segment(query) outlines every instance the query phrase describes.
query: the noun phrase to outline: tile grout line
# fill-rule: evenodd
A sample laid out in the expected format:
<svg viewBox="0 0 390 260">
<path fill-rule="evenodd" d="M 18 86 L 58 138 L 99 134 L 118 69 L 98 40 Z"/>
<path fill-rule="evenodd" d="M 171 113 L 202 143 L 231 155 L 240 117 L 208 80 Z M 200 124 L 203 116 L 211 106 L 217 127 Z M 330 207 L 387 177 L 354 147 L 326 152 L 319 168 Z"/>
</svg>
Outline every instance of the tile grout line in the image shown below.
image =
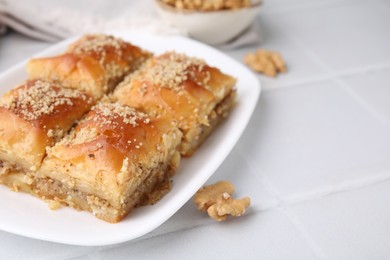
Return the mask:
<svg viewBox="0 0 390 260">
<path fill-rule="evenodd" d="M 268 177 L 263 174 L 261 174 L 261 172 L 263 172 L 258 166 L 254 166 L 247 158 L 244 154 L 244 153 L 239 146 L 236 150 L 241 159 L 242 160 L 243 160 L 250 170 L 250 174 L 254 176 L 258 181 L 260 181 L 271 194 L 272 195 L 277 198 L 278 202 L 280 199 L 280 192 L 276 189 L 272 183 L 268 178 Z M 255 174 L 259 172 L 260 172 L 260 174 Z"/>
<path fill-rule="evenodd" d="M 266 211 L 274 209 L 278 210 L 281 214 L 285 215 L 304 237 L 307 242 L 311 245 L 311 247 L 322 260 L 327 258 L 325 254 L 307 232 L 305 228 L 296 216 L 286 211 L 285 207 L 299 204 L 306 201 L 320 199 L 324 197 L 333 195 L 336 193 L 346 192 L 363 188 L 385 181 L 390 180 L 390 175 L 386 178 L 365 185 L 354 187 L 356 188 L 341 189 L 337 191 L 318 196 L 318 194 L 312 193 L 313 196 L 303 197 L 297 200 L 291 199 L 284 200 L 280 198 L 279 192 L 273 186 L 268 178 L 265 176 L 259 180 L 267 183 L 268 188 L 271 194 L 276 195 L 278 202 L 273 208 L 272 206 L 264 209 L 258 210 L 255 209 L 252 213 L 256 213 L 260 211 Z M 383 122 L 388 123 L 381 115 L 374 114 L 375 110 L 370 107 L 359 95 L 354 92 L 348 84 L 338 77 L 343 76 L 354 75 L 371 71 L 376 71 L 390 68 L 390 64 L 386 64 L 383 66 L 376 66 L 361 68 L 357 68 L 356 70 L 348 71 L 334 72 L 326 66 L 326 69 L 332 71 L 330 74 L 296 82 L 289 84 L 276 85 L 275 87 L 265 88 L 264 91 L 271 91 L 284 88 L 289 88 L 304 84 L 308 84 L 330 80 L 334 80 L 338 85 L 345 89 L 352 98 L 366 109 L 370 110 L 370 113 Z M 199 227 L 207 226 L 215 223 L 214 222 L 205 220 L 206 221 L 199 221 L 198 224 L 187 226 L 182 225 L 181 227 L 171 229 L 167 232 L 163 232 L 134 242 L 136 243 L 141 242 L 180 231 L 184 231 Z M 118 245 L 120 246 L 105 247 L 92 252 L 81 254 L 74 257 L 83 256 L 97 256 L 101 252 L 108 249 L 119 248 L 125 247 L 129 245 Z M 248 164 L 248 160 L 245 160 L 252 170 L 251 175 L 257 176 L 253 171 L 252 166 Z M 238 150 L 239 155 L 244 158 L 243 154 Z"/>
<path fill-rule="evenodd" d="M 290 222 L 304 238 L 306 242 L 309 246 L 320 259 L 327 259 L 327 255 L 314 238 L 309 234 L 301 221 L 297 217 L 294 213 L 284 210 L 285 215 Z M 301 48 L 304 53 L 322 68 L 327 72 L 333 73 L 333 71 L 329 69 L 327 65 L 314 53 L 312 51 L 308 51 L 308 48 L 298 39 L 291 35 L 291 33 L 287 33 L 286 37 L 291 39 L 290 40 L 300 48 Z M 281 198 L 280 193 L 276 188 L 274 188 L 272 183 L 265 175 L 264 178 L 277 194 L 277 199 L 279 203 L 279 208 L 283 201 Z M 255 165 L 252 165 L 241 152 L 240 149 L 238 149 L 242 158 L 246 160 L 248 164 L 249 164 L 256 169 L 259 166 Z"/>
<path fill-rule="evenodd" d="M 196 223 L 190 226 L 186 225 L 183 225 L 169 229 L 160 233 L 154 234 L 150 236 L 148 236 L 144 238 L 141 237 L 138 241 L 136 240 L 133 242 L 136 243 L 163 236 L 169 234 L 171 234 L 177 232 L 188 230 L 199 227 L 215 224 L 216 223 L 209 218 L 206 219 L 201 219 Z M 120 244 L 118 245 L 112 245 L 107 248 L 104 248 L 98 249 L 98 253 L 99 252 L 103 251 L 107 249 L 121 248 L 126 246 L 128 245 L 124 245 Z M 253 170 L 246 160 L 244 160 L 247 165 L 250 169 L 250 174 L 254 176 L 257 180 L 258 178 L 254 172 L 252 172 Z M 247 215 L 255 213 L 256 213 L 260 210 L 252 210 L 248 212 L 247 211 Z M 265 211 L 274 207 L 266 207 L 264 208 L 260 211 Z M 241 153 L 237 147 L 236 150 L 240 157 L 242 157 Z M 270 203 L 273 205 L 277 205 L 280 203 Z M 272 191 L 270 190 L 271 194 L 277 191 Z M 272 186 L 268 188 L 272 189 Z"/>
<path fill-rule="evenodd" d="M 335 195 L 339 193 L 343 193 L 357 190 L 362 189 L 385 182 L 390 181 L 390 174 L 387 173 L 382 175 L 372 178 L 361 179 L 357 181 L 347 182 L 340 184 L 337 188 L 333 188 L 329 186 L 319 190 L 306 192 L 296 195 L 288 196 L 284 199 L 280 199 L 279 204 L 271 204 L 267 206 L 263 206 L 255 205 L 255 212 L 265 211 L 281 207 L 286 207 L 296 205 L 303 203 L 307 201 L 311 201 Z"/>
<path fill-rule="evenodd" d="M 86 257 L 91 253 L 90 250 L 93 250 L 93 247 L 85 247 L 76 252 L 66 253 L 61 255 L 60 258 L 63 259 L 77 259 L 81 257 Z M 41 257 L 38 259 L 47 260 L 53 259 L 53 256 L 48 256 L 46 257 Z M 50 243 L 52 243 L 51 241 Z"/>
<path fill-rule="evenodd" d="M 303 236 L 310 246 L 320 259 L 327 259 L 326 255 L 312 237 L 310 237 L 302 223 L 297 219 L 296 215 L 288 212 L 284 208 L 292 205 L 296 205 L 306 201 L 319 199 L 324 197 L 333 195 L 337 193 L 345 192 L 362 188 L 374 185 L 380 182 L 389 180 L 390 176 L 382 180 L 353 188 L 342 189 L 327 193 L 313 193 L 311 196 L 303 197 L 297 200 L 295 198 L 284 200 L 280 198 L 280 194 L 277 189 L 275 189 L 270 180 L 265 175 L 259 179 L 259 176 L 252 171 L 259 167 L 253 167 L 251 163 L 248 162 L 239 148 L 237 150 L 240 156 L 246 163 L 251 170 L 251 175 L 253 175 L 264 184 L 270 193 L 276 197 L 276 203 L 272 203 L 272 200 L 268 207 L 255 206 L 254 210 L 249 214 L 276 209 L 283 214 L 284 214 Z M 317 58 L 319 57 L 312 53 L 308 55 L 310 57 L 326 70 L 330 72 L 330 74 L 311 79 L 284 85 L 276 86 L 276 89 L 293 87 L 302 84 L 307 84 L 329 80 L 341 80 L 336 77 L 343 76 L 354 75 L 360 73 L 365 73 L 371 71 L 381 70 L 390 68 L 390 64 L 381 64 L 339 72 L 335 72 Z M 182 231 L 189 230 L 194 228 L 206 226 L 214 224 L 212 221 L 203 220 L 194 225 L 188 226 L 183 225 L 177 228 L 169 229 L 165 232 L 162 232 L 145 238 L 138 241 L 134 241 L 134 243 L 142 242 L 147 240 Z M 109 247 L 105 247 L 97 250 L 93 254 L 99 253 L 105 250 L 125 247 L 129 245 L 114 245 Z M 90 253 L 79 255 L 80 256 L 91 256 L 91 251 Z M 274 88 L 264 89 L 264 91 L 271 91 L 275 89 Z M 354 100 L 357 100 L 353 97 Z"/>
<path fill-rule="evenodd" d="M 216 224 L 216 222 L 210 219 L 202 219 L 202 220 L 198 222 L 199 223 L 194 225 L 188 226 L 183 226 L 176 228 L 169 229 L 165 232 L 154 234 L 150 236 L 144 235 L 147 237 L 141 237 L 137 239 L 130 241 L 108 246 L 105 246 L 96 250 L 92 252 L 89 252 L 83 255 L 80 256 L 83 256 L 93 254 L 100 254 L 100 253 L 105 251 L 106 250 L 110 250 L 115 249 L 124 248 L 128 246 L 143 242 L 156 238 L 171 234 L 178 232 L 190 230 L 195 228 L 209 226 L 215 224 Z"/>
<path fill-rule="evenodd" d="M 309 201 L 317 200 L 326 197 L 341 193 L 348 192 L 361 189 L 385 182 L 390 180 L 390 174 L 387 173 L 372 179 L 365 179 L 354 182 L 350 182 L 344 183 L 337 188 L 331 188 L 331 187 L 323 189 L 318 192 L 311 192 L 305 193 L 300 196 L 291 196 L 290 198 L 282 199 L 277 189 L 273 186 L 271 181 L 264 175 L 260 178 L 256 174 L 257 179 L 266 183 L 262 182 L 272 195 L 276 197 L 276 200 L 264 205 L 259 204 L 252 207 L 252 213 L 263 212 L 271 210 L 277 210 L 285 215 L 293 225 L 302 235 L 311 248 L 317 255 L 321 259 L 327 259 L 328 257 L 318 244 L 315 239 L 310 236 L 303 224 L 295 214 L 287 210 L 288 207 Z M 241 150 L 237 149 L 240 157 L 244 160 L 252 172 L 264 172 L 256 165 L 254 165 L 248 161 Z"/>
<path fill-rule="evenodd" d="M 254 166 L 246 160 L 240 150 L 239 155 L 245 162 L 251 171 L 250 174 L 255 176 L 255 178 L 263 182 L 267 182 L 266 189 L 268 185 L 269 191 L 277 199 L 273 200 L 269 200 L 268 203 L 261 203 L 251 206 L 250 211 L 248 211 L 247 215 L 274 210 L 278 210 L 289 218 L 293 225 L 296 225 L 297 220 L 296 216 L 286 211 L 286 208 L 294 205 L 298 205 L 305 202 L 319 199 L 337 194 L 361 189 L 384 182 L 389 181 L 390 179 L 390 174 L 385 174 L 373 179 L 360 180 L 356 182 L 350 182 L 340 185 L 338 189 L 327 188 L 323 189 L 319 192 L 308 192 L 298 196 L 291 196 L 281 200 L 279 193 L 267 178 L 263 178 L 259 179 L 259 175 L 255 175 L 253 171 L 259 172 L 258 166 Z M 206 219 L 201 219 L 194 224 L 189 226 L 185 225 L 168 229 L 157 234 L 147 235 L 143 238 L 142 237 L 138 240 L 133 240 L 132 244 L 149 240 L 155 238 L 174 233 L 214 224 L 216 223 L 208 218 Z M 125 247 L 131 245 L 123 243 L 99 248 L 93 252 L 77 252 L 68 256 L 72 258 L 86 256 L 90 256 L 91 253 L 95 254 L 107 250 Z M 319 257 L 323 259 L 327 257 L 317 244 L 316 249 L 312 249 L 317 252 Z M 302 232 L 307 241 L 307 235 L 303 229 L 302 231 L 303 225 L 295 228 L 297 228 L 299 232 Z M 313 241 L 309 242 L 312 246 Z M 302 223 L 298 223 L 298 225 L 302 225 Z"/>
<path fill-rule="evenodd" d="M 370 179 L 360 180 L 356 182 L 350 182 L 340 185 L 338 189 L 327 188 L 323 189 L 319 192 L 309 192 L 305 193 L 300 196 L 291 196 L 286 199 L 281 199 L 279 193 L 273 187 L 273 186 L 267 178 L 261 180 L 267 183 L 271 186 L 272 190 L 268 190 L 278 199 L 274 200 L 270 200 L 265 206 L 263 203 L 251 206 L 252 210 L 248 211 L 247 215 L 274 210 L 282 211 L 284 215 L 288 215 L 293 217 L 292 221 L 294 225 L 298 221 L 293 214 L 286 212 L 286 208 L 294 205 L 298 205 L 305 202 L 319 199 L 337 194 L 361 189 L 384 182 L 390 181 L 390 174 L 384 174 L 376 178 Z M 194 224 L 189 226 L 187 225 L 183 225 L 165 230 L 160 233 L 150 235 L 133 241 L 135 243 L 146 241 L 155 238 L 174 233 L 188 230 L 199 227 L 208 226 L 216 223 L 208 218 L 206 219 L 201 219 Z M 129 245 L 121 244 L 117 245 L 113 245 L 99 249 L 94 252 L 100 252 L 105 250 L 125 247 Z M 319 256 L 323 257 L 327 255 L 320 249 L 316 252 L 320 252 Z M 248 165 L 251 169 L 251 171 L 258 167 L 252 165 Z M 85 252 L 79 252 L 80 256 L 85 255 Z M 86 253 L 89 255 L 90 251 Z M 244 161 L 248 164 L 247 160 Z M 302 227 L 298 230 L 301 231 Z M 239 156 L 242 157 L 241 153 Z"/>
<path fill-rule="evenodd" d="M 364 109 L 370 113 L 375 119 L 384 124 L 389 125 L 388 120 L 382 116 L 379 112 L 370 106 L 360 95 L 356 94 L 356 92 L 352 90 L 350 86 L 346 83 L 339 77 L 346 76 L 335 71 L 325 63 L 322 60 L 317 54 L 310 49 L 310 47 L 305 44 L 300 40 L 294 36 L 290 33 L 287 33 L 287 37 L 291 40 L 297 45 L 301 47 L 306 54 L 307 55 L 322 68 L 333 76 L 328 79 L 333 80 L 336 84 L 338 86 L 351 98 L 357 103 Z M 388 63 L 384 63 L 377 65 L 369 66 L 365 69 L 364 69 L 359 73 L 366 73 L 370 71 L 369 67 L 375 71 L 379 68 L 386 69 L 390 66 Z M 352 74 L 347 75 L 354 75 L 353 71 L 352 69 Z"/>
<path fill-rule="evenodd" d="M 250 211 L 248 215 L 254 213 L 263 212 L 275 209 L 286 208 L 290 206 L 297 205 L 309 201 L 320 199 L 334 195 L 340 193 L 348 192 L 365 188 L 385 182 L 390 180 L 390 174 L 387 173 L 372 179 L 365 179 L 357 181 L 344 183 L 336 189 L 332 188 L 325 188 L 317 192 L 306 192 L 299 196 L 290 196 L 285 199 L 281 199 L 281 195 L 273 186 L 267 177 L 259 180 L 267 183 L 266 188 L 270 189 L 272 190 L 267 190 L 277 199 L 273 200 L 269 200 L 267 204 L 261 203 L 252 206 L 252 210 Z M 139 242 L 157 237 L 176 232 L 181 231 L 187 230 L 198 227 L 210 225 L 216 223 L 209 218 L 199 220 L 196 224 L 189 226 L 183 225 L 179 227 L 169 229 L 160 233 L 155 234 L 135 242 Z M 259 167 L 251 165 L 247 165 L 253 170 Z M 259 181 L 258 175 L 255 175 Z M 242 157 L 241 153 L 239 157 Z M 262 170 L 256 170 L 257 172 Z M 254 174 L 251 172 L 252 176 Z M 247 160 L 244 161 L 247 163 Z"/>
<path fill-rule="evenodd" d="M 249 160 L 247 160 L 242 151 L 238 147 L 237 151 L 242 160 L 244 160 L 248 166 L 255 176 L 259 181 L 263 180 L 266 189 L 268 189 L 271 194 L 276 198 L 276 205 L 267 209 L 268 210 L 275 208 L 276 209 L 280 208 L 283 204 L 283 200 L 280 193 L 277 188 L 275 188 L 271 180 L 270 181 L 266 175 L 262 174 L 263 171 L 258 167 L 260 166 L 252 164 Z M 327 258 L 325 253 L 312 237 L 310 237 L 305 229 L 301 223 L 297 219 L 295 215 L 286 211 L 284 215 L 286 216 L 292 225 L 296 228 L 298 232 L 302 234 L 302 235 L 309 246 L 320 259 L 325 259 Z M 255 172 L 259 172 L 259 175 L 255 174 Z"/>
<path fill-rule="evenodd" d="M 326 71 L 326 72 L 331 74 L 335 74 L 336 72 L 331 69 L 327 64 L 323 62 L 321 58 L 313 51 L 310 48 L 310 47 L 305 44 L 295 36 L 289 32 L 288 32 L 285 34 L 287 38 L 288 38 L 295 44 L 300 48 L 301 48 L 304 53 L 310 58 L 320 67 Z"/>
<path fill-rule="evenodd" d="M 307 242 L 318 257 L 323 260 L 325 259 L 329 259 L 325 253 L 319 246 L 315 240 L 311 236 L 308 232 L 305 227 L 296 215 L 287 211 L 287 210 L 281 207 L 277 209 L 277 211 L 287 217 L 288 219 L 295 228 L 299 231 L 306 241 Z"/>
<path fill-rule="evenodd" d="M 201 219 L 194 224 L 189 226 L 184 224 L 177 227 L 169 228 L 164 231 L 160 233 L 150 235 L 146 234 L 145 236 L 138 239 L 133 240 L 131 244 L 135 244 L 136 243 L 146 241 L 155 238 L 174 233 L 188 230 L 199 227 L 208 226 L 216 223 L 208 218 L 206 219 Z M 106 250 L 114 249 L 118 248 L 122 248 L 131 245 L 124 242 L 119 244 L 106 246 L 106 247 L 99 248 L 93 252 L 81 252 L 72 257 L 89 256 L 93 253 L 94 254 L 102 252 Z M 260 207 L 257 207 L 253 210 L 249 211 L 246 215 L 257 213 L 259 211 L 264 211 L 271 209 L 278 205 L 280 203 L 271 203 L 272 206 L 264 207 L 260 210 L 257 209 Z M 251 168 L 250 174 L 254 176 L 257 180 L 258 178 Z M 240 152 L 236 148 L 237 153 L 242 157 Z M 272 193 L 277 191 L 269 191 Z M 250 165 L 247 166 L 250 167 Z"/>
<path fill-rule="evenodd" d="M 349 84 L 345 82 L 345 80 L 338 78 L 334 78 L 333 81 L 357 103 L 362 107 L 375 118 L 382 123 L 386 125 L 390 125 L 390 123 L 388 119 L 374 108 L 367 102 L 358 94 L 353 89 Z"/>
<path fill-rule="evenodd" d="M 327 258 L 325 253 L 318 244 L 315 240 L 307 231 L 303 224 L 295 214 L 283 209 L 285 207 L 289 205 L 284 206 L 282 205 L 283 200 L 280 199 L 280 196 L 277 196 L 278 201 L 282 204 L 277 207 L 284 211 L 285 215 L 290 221 L 304 237 L 309 245 L 319 258 L 323 259 Z M 299 47 L 302 48 L 304 53 L 322 68 L 331 75 L 331 79 L 336 80 L 340 80 L 338 73 L 333 70 L 325 63 L 324 63 L 320 57 L 301 41 L 290 33 L 287 33 L 287 37 L 295 44 Z M 328 195 L 336 193 L 342 191 L 333 190 L 327 194 Z M 357 101 L 351 93 L 347 93 L 353 100 Z M 267 185 L 272 187 L 272 183 L 267 179 Z M 297 203 L 305 201 L 302 197 Z M 238 149 L 242 158 L 246 159 L 245 156 L 241 155 L 241 151 Z M 322 194 L 318 197 L 323 197 L 327 195 L 326 194 Z M 247 163 L 254 167 L 248 160 Z M 364 109 L 367 109 L 367 106 L 363 106 Z M 266 179 L 265 175 L 262 179 Z M 376 112 L 373 116 L 378 114 Z M 372 114 L 372 111 L 368 111 Z M 372 185 L 371 183 L 366 185 Z M 349 190 L 348 188 L 344 190 Z M 361 103 L 358 104 L 362 105 Z M 377 117 L 374 118 L 378 119 Z M 316 199 L 316 197 L 313 198 Z"/>
<path fill-rule="evenodd" d="M 386 63 L 382 63 L 376 64 L 370 66 L 353 68 L 344 70 L 339 72 L 329 72 L 319 76 L 309 78 L 301 79 L 296 80 L 291 82 L 273 85 L 268 87 L 264 87 L 263 91 L 268 91 L 279 90 L 285 88 L 290 88 L 305 85 L 332 80 L 337 77 L 354 76 L 358 75 L 362 75 L 363 73 L 367 73 L 376 72 L 384 70 L 390 70 L 390 62 Z M 328 67 L 326 70 L 330 70 Z"/>
</svg>

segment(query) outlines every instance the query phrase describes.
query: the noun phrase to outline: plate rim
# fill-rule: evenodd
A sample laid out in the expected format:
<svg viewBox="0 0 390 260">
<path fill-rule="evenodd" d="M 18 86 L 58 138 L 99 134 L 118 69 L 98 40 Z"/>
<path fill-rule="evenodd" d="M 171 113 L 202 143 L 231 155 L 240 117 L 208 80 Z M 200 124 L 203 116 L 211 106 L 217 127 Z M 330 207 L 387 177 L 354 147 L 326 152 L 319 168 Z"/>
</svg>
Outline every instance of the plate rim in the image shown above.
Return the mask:
<svg viewBox="0 0 390 260">
<path fill-rule="evenodd" d="M 244 132 L 250 120 L 259 101 L 259 99 L 262 89 L 260 80 L 247 68 L 229 55 L 219 50 L 198 41 L 177 35 L 173 35 L 165 36 L 156 34 L 141 32 L 136 33 L 132 31 L 113 31 L 104 33 L 109 34 L 126 39 L 126 35 L 132 35 L 136 34 L 142 37 L 160 38 L 169 41 L 181 41 L 191 45 L 200 46 L 209 51 L 225 56 L 234 66 L 238 66 L 242 70 L 246 72 L 251 81 L 256 82 L 256 86 L 253 86 L 252 93 L 252 102 L 250 107 L 248 113 L 243 115 L 243 124 L 238 127 L 235 131 L 234 140 L 229 142 L 227 147 L 223 154 L 219 156 L 221 158 L 218 163 L 214 164 L 212 169 L 209 175 L 203 177 L 199 182 L 203 183 L 197 188 L 199 188 L 209 179 L 222 164 L 235 146 Z M 82 241 L 78 240 L 72 241 L 59 237 L 55 238 L 50 238 L 46 235 L 35 234 L 31 234 L 31 232 L 23 232 L 10 228 L 5 227 L 2 224 L 0 219 L 0 230 L 26 237 L 52 242 L 71 245 L 86 246 L 99 246 L 116 244 L 135 239 L 148 233 L 155 229 L 164 223 L 184 205 L 191 198 L 194 193 L 191 191 L 192 195 L 179 201 L 178 206 L 173 210 L 164 216 L 162 221 L 155 221 L 150 229 L 145 229 L 143 233 L 135 236 L 121 236 L 114 238 L 105 239 L 97 238 L 91 241 Z M 59 50 L 66 47 L 66 45 L 78 39 L 80 35 L 68 38 L 49 47 L 23 60 L 0 74 L 0 82 L 9 75 L 24 69 L 28 60 L 33 57 L 41 57 L 46 56 L 50 53 L 60 52 Z M 119 225 L 119 223 L 115 224 L 106 223 L 109 225 Z M 172 180 L 176 180 L 174 176 Z M 32 195 L 24 194 L 30 196 Z"/>
</svg>

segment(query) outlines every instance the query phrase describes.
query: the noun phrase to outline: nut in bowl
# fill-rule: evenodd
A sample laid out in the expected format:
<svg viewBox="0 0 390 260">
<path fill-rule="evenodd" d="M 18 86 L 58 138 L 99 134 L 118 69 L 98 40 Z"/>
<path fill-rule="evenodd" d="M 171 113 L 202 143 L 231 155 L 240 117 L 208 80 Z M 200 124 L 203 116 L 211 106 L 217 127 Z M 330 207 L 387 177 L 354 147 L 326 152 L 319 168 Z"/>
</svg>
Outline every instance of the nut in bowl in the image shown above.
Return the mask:
<svg viewBox="0 0 390 260">
<path fill-rule="evenodd" d="M 171 25 L 180 29 L 186 32 L 192 37 L 206 43 L 216 45 L 228 42 L 238 35 L 251 25 L 256 17 L 260 9 L 261 1 L 252 2 L 248 0 L 236 1 L 214 1 L 214 4 L 210 4 L 210 1 L 190 1 L 176 0 L 155 0 L 156 9 L 162 19 Z M 236 3 L 241 2 L 241 5 L 234 5 L 224 4 L 224 2 L 229 3 Z"/>
</svg>

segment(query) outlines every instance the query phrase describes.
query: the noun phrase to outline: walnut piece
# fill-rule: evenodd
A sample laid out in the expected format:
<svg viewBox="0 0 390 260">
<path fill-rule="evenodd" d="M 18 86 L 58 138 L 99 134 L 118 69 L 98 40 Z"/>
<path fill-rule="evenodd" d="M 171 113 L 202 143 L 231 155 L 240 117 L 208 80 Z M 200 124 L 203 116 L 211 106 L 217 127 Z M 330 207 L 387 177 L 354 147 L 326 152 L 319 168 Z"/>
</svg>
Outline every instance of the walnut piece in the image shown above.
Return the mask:
<svg viewBox="0 0 390 260">
<path fill-rule="evenodd" d="M 207 212 L 210 217 L 217 221 L 222 221 L 226 220 L 229 214 L 235 217 L 240 216 L 244 214 L 246 209 L 250 204 L 250 198 L 246 197 L 242 199 L 234 199 L 230 196 L 234 193 L 234 186 L 229 182 L 225 181 L 221 181 L 211 185 L 209 185 L 202 188 L 196 193 L 194 197 L 194 201 L 200 211 Z"/>
<path fill-rule="evenodd" d="M 59 201 L 55 200 L 48 200 L 47 203 L 48 201 L 48 205 L 51 210 L 56 210 L 60 209 L 62 205 L 61 204 Z"/>
<path fill-rule="evenodd" d="M 178 9 L 192 10 L 203 11 L 214 11 L 230 9 L 236 9 L 243 8 L 251 6 L 251 0 L 159 0 L 164 3 Z"/>
<path fill-rule="evenodd" d="M 244 63 L 249 66 L 253 70 L 262 73 L 268 76 L 275 77 L 278 73 L 282 72 L 283 73 L 287 71 L 285 62 L 281 56 L 278 52 L 270 51 L 263 49 L 259 49 L 254 53 L 248 53 L 244 58 Z"/>
</svg>

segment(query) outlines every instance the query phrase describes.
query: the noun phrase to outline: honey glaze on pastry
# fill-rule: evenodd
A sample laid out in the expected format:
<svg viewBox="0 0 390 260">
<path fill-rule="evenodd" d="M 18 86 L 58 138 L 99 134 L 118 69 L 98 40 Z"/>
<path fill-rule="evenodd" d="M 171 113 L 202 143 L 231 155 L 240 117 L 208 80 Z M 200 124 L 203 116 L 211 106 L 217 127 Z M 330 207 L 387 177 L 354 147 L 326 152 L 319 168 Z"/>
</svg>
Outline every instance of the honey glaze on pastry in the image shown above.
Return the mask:
<svg viewBox="0 0 390 260">
<path fill-rule="evenodd" d="M 136 72 L 128 76 L 116 89 L 111 98 L 121 103 L 143 109 L 153 116 L 171 118 L 178 126 L 183 133 L 183 140 L 180 149 L 181 153 L 187 156 L 191 155 L 216 126 L 221 119 L 226 116 L 234 104 L 235 98 L 235 92 L 234 88 L 236 80 L 232 77 L 223 73 L 218 69 L 208 65 L 202 60 L 173 52 L 169 52 L 160 56 L 150 59 L 145 66 Z"/>
<path fill-rule="evenodd" d="M 66 52 L 56 57 L 33 59 L 26 66 L 31 79 L 4 95 L 0 100 L 0 182 L 14 190 L 26 192 L 48 201 L 51 208 L 55 209 L 62 205 L 91 212 L 100 219 L 113 223 L 120 221 L 135 207 L 155 203 L 171 188 L 171 178 L 179 166 L 181 155 L 190 156 L 216 127 L 230 112 L 235 103 L 235 79 L 202 60 L 173 52 L 154 57 L 149 53 L 120 39 L 105 35 L 87 35 L 69 46 Z"/>
<path fill-rule="evenodd" d="M 14 167 L 32 170 L 38 169 L 44 156 L 46 147 L 53 145 L 57 139 L 58 140 L 66 134 L 68 130 L 72 127 L 76 120 L 80 119 L 93 105 L 93 99 L 86 94 L 76 90 L 62 88 L 58 86 L 42 80 L 29 80 L 19 87 L 12 90 L 3 96 L 0 101 L 0 161 L 5 161 L 7 165 L 14 165 Z"/>
<path fill-rule="evenodd" d="M 134 207 L 149 200 L 158 200 L 152 197 L 164 188 L 167 192 L 166 186 L 172 174 L 178 166 L 180 158 L 176 148 L 180 143 L 182 133 L 168 121 L 151 117 L 130 107 L 114 103 L 99 103 L 86 116 L 64 139 L 48 150 L 48 155 L 45 159 L 41 168 L 35 175 L 36 179 L 49 179 L 53 181 L 53 186 L 49 183 L 39 185 L 39 195 L 54 199 L 76 208 L 91 211 L 99 218 L 109 222 L 117 222 L 127 215 Z M 57 188 L 53 189 L 54 184 Z"/>
<path fill-rule="evenodd" d="M 100 98 L 105 94 L 109 92 L 122 80 L 124 76 L 138 68 L 151 54 L 137 47 L 118 38 L 111 36 L 97 34 L 95 35 L 86 35 L 70 46 L 64 54 L 58 56 L 52 57 L 33 59 L 28 62 L 27 69 L 30 78 L 44 78 L 56 82 L 60 82 L 63 86 L 77 89 L 85 91 L 96 98 Z"/>
</svg>

